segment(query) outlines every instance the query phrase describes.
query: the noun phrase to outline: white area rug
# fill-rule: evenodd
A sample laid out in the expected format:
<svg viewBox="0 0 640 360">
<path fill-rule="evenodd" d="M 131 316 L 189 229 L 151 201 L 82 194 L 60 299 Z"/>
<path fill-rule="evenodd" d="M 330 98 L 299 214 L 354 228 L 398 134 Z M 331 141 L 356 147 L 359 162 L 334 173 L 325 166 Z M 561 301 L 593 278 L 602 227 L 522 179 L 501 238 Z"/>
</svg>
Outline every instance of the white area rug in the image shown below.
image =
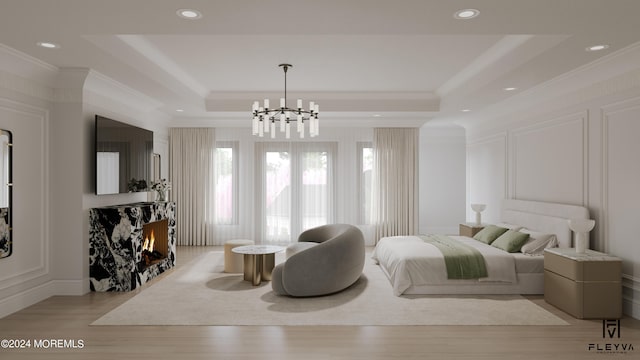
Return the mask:
<svg viewBox="0 0 640 360">
<path fill-rule="evenodd" d="M 242 274 L 228 274 L 223 272 L 224 259 L 221 251 L 204 254 L 143 291 L 96 321 L 91 325 L 568 325 L 565 321 L 519 295 L 471 296 L 413 295 L 397 297 L 393 295 L 390 283 L 379 267 L 367 258 L 363 276 L 352 286 L 343 292 L 328 296 L 312 298 L 291 298 L 274 295 L 270 282 L 264 282 L 259 286 L 252 286 L 250 282 L 244 281 Z M 278 254 L 276 262 L 282 261 L 282 254 Z"/>
</svg>

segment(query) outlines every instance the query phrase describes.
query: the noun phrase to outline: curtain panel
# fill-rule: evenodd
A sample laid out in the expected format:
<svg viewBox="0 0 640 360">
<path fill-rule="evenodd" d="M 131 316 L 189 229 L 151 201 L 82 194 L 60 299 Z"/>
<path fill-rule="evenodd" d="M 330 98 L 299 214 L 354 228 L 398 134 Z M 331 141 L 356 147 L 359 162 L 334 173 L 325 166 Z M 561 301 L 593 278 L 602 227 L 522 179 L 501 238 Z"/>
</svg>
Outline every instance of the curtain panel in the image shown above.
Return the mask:
<svg viewBox="0 0 640 360">
<path fill-rule="evenodd" d="M 172 185 L 171 200 L 176 202 L 176 217 L 177 245 L 215 245 L 213 225 L 214 221 L 214 162 L 216 146 L 214 128 L 171 128 L 169 156 L 171 180 Z"/>
<path fill-rule="evenodd" d="M 255 216 L 255 226 L 256 240 L 262 243 L 283 244 L 294 242 L 302 231 L 313 227 L 335 222 L 335 188 L 336 178 L 335 169 L 337 142 L 256 142 L 255 147 Z"/>
<path fill-rule="evenodd" d="M 376 241 L 385 236 L 412 235 L 416 233 L 417 225 L 418 171 L 418 128 L 375 128 L 374 133 L 373 149 L 374 155 L 372 186 L 372 218 L 376 228 Z"/>
</svg>

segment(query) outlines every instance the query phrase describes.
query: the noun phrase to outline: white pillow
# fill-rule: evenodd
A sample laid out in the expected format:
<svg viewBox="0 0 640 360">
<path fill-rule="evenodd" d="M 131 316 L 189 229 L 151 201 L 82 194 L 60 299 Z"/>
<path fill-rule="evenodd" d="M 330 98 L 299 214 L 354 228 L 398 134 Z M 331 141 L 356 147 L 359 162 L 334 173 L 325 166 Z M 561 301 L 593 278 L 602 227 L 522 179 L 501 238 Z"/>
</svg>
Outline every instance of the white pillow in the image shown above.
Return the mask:
<svg viewBox="0 0 640 360">
<path fill-rule="evenodd" d="M 522 246 L 521 251 L 523 254 L 532 255 L 542 255 L 545 248 L 550 248 L 558 246 L 557 238 L 555 234 L 547 234 L 526 229 L 521 229 L 520 232 L 529 234 L 529 240 Z"/>
<path fill-rule="evenodd" d="M 506 223 L 497 223 L 496 226 L 509 229 L 509 230 L 518 231 L 524 228 L 522 226 Z"/>
</svg>

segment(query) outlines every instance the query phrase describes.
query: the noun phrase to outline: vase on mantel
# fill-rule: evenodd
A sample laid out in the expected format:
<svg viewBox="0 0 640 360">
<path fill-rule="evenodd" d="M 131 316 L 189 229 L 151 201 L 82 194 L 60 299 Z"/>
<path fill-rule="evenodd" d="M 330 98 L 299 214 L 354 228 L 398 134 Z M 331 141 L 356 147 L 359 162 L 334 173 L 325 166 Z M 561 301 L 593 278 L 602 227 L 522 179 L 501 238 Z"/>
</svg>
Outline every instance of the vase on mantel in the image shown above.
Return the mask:
<svg viewBox="0 0 640 360">
<path fill-rule="evenodd" d="M 166 191 L 156 191 L 156 202 L 165 202 L 166 200 Z"/>
</svg>

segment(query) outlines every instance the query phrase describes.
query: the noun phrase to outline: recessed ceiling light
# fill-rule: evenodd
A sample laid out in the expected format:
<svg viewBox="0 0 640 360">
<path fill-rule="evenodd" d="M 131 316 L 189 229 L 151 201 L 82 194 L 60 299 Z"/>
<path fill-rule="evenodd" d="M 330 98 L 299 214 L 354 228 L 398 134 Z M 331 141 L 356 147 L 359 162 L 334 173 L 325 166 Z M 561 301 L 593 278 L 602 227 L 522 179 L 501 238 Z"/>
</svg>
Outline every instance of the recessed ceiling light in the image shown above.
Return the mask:
<svg viewBox="0 0 640 360">
<path fill-rule="evenodd" d="M 474 18 L 478 16 L 480 12 L 476 9 L 463 9 L 454 13 L 454 18 L 459 19 L 469 19 Z"/>
<path fill-rule="evenodd" d="M 610 47 L 609 46 L 609 45 L 604 44 L 600 44 L 598 45 L 590 46 L 585 49 L 588 51 L 599 51 L 604 50 Z"/>
<path fill-rule="evenodd" d="M 513 91 L 517 89 L 516 87 L 506 87 L 502 90 L 509 91 Z"/>
<path fill-rule="evenodd" d="M 376 117 L 381 117 L 381 115 L 379 114 L 374 114 L 371 116 Z"/>
<path fill-rule="evenodd" d="M 182 109 L 176 109 L 176 112 L 184 112 L 184 110 Z"/>
<path fill-rule="evenodd" d="M 180 9 L 176 12 L 178 16 L 179 16 L 186 19 L 198 19 L 202 18 L 202 14 L 198 11 L 193 9 Z"/>
<path fill-rule="evenodd" d="M 463 109 L 460 111 L 465 112 L 469 112 L 472 110 L 468 109 Z"/>
<path fill-rule="evenodd" d="M 60 48 L 60 45 L 56 44 L 57 43 L 47 42 L 38 42 L 37 45 L 44 48 L 51 49 L 55 49 Z"/>
</svg>

